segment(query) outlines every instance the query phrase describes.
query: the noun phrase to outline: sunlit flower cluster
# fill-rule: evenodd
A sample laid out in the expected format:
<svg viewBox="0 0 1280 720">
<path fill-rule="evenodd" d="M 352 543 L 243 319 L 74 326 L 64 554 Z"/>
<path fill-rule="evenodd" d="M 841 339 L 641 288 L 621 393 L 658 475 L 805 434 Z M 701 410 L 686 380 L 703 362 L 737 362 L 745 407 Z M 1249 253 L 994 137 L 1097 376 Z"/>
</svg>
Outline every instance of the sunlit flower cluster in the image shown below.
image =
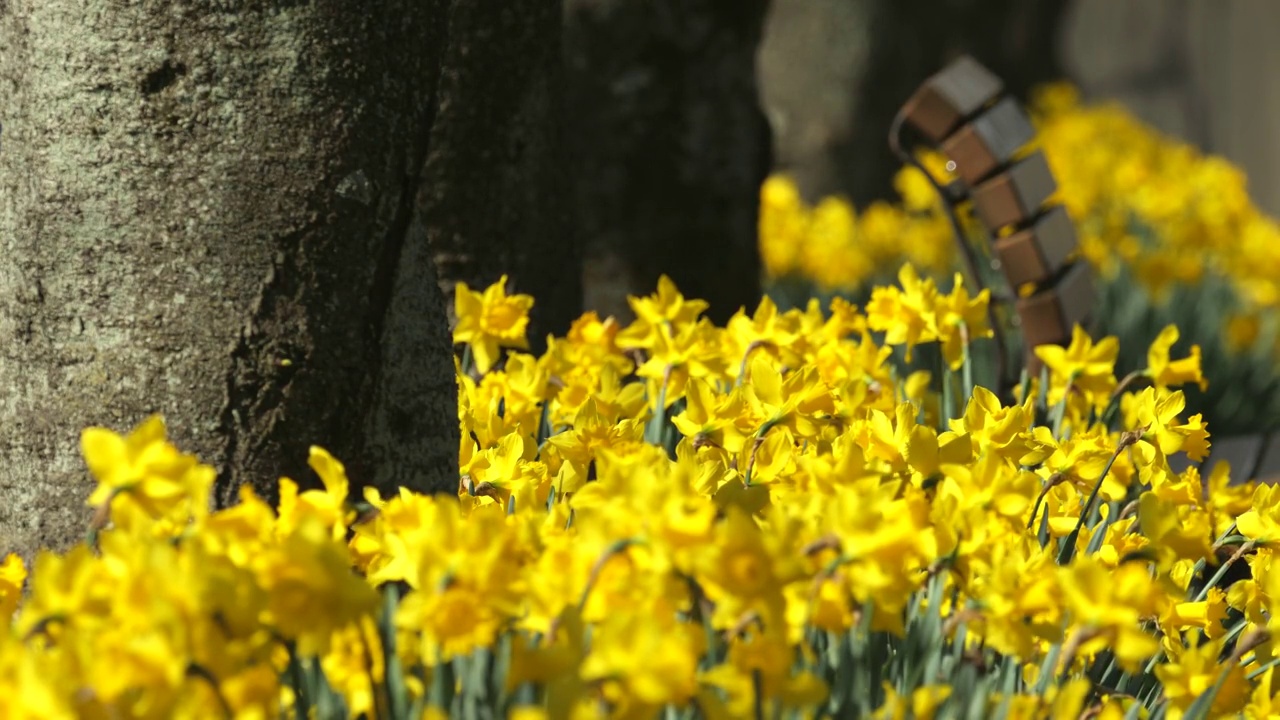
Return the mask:
<svg viewBox="0 0 1280 720">
<path fill-rule="evenodd" d="M 799 276 L 828 291 L 862 287 L 907 261 L 929 274 L 947 274 L 954 266 L 954 252 L 951 227 L 942 210 L 933 188 L 919 171 L 902 171 L 894 181 L 902 199 L 899 204 L 878 201 L 859 211 L 842 196 L 825 197 L 812 207 L 805 202 L 794 183 L 785 174 L 768 177 L 761 188 L 759 219 L 759 249 L 766 274 L 774 278 Z M 941 177 L 947 176 L 936 156 L 928 158 L 931 170 Z"/>
<path fill-rule="evenodd" d="M 1208 477 L 1170 464 L 1178 456 L 1204 457 L 1209 434 L 1199 416 L 1184 417 L 1181 384 L 1204 382 L 1198 353 L 1170 359 L 1174 328 L 1152 347 L 1149 364 L 1117 381 L 1112 340 L 1078 334 L 1068 348 L 1040 348 L 1048 382 L 1029 384 L 1016 402 L 963 381 L 969 340 L 986 334 L 982 297 L 941 292 L 908 269 L 864 311 L 840 300 L 781 313 L 769 299 L 718 328 L 665 277 L 654 295 L 630 299 L 637 319 L 627 326 L 587 313 L 539 358 L 519 352 L 529 299 L 491 288 L 458 301 L 469 350 L 458 369 L 461 446 L 457 497 L 356 491 L 342 464 L 319 447 L 311 450 L 314 488 L 281 478 L 280 505 L 272 509 L 246 489 L 234 508 L 207 511 L 213 470 L 170 445 L 160 418 L 150 418 L 126 436 L 95 428 L 83 434 L 84 459 L 97 482 L 98 530 L 89 542 L 64 555 L 43 552 L 28 575 L 16 557 L 0 564 L 0 600 L 8 626 L 0 635 L 0 717 L 13 718 L 520 717 L 524 718 L 809 717 L 820 711 L 839 717 L 1148 717 L 1270 716 L 1280 704 L 1272 636 L 1280 602 L 1280 489 L 1229 484 L 1225 464 Z M 900 377 L 889 360 L 894 344 L 953 343 L 937 370 Z"/>
</svg>

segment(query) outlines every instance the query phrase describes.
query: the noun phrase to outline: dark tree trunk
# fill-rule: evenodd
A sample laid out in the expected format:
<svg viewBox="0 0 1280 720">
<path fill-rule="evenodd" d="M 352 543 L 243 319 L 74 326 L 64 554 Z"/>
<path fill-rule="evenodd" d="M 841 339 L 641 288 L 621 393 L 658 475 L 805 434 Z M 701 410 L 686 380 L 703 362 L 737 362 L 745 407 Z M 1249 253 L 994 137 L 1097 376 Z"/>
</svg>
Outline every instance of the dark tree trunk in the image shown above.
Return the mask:
<svg viewBox="0 0 1280 720">
<path fill-rule="evenodd" d="M 467 219 L 494 215 L 536 244 L 552 222 L 530 218 L 529 207 L 555 207 L 549 125 L 555 94 L 551 79 L 514 86 L 505 74 L 511 62 L 487 62 L 488 49 L 501 46 L 506 58 L 554 55 L 556 41 L 536 34 L 547 10 L 482 10 L 445 0 L 273 1 L 222 10 L 195 0 L 142 0 L 88 15 L 77 0 L 0 0 L 0 338 L 0 458 L 0 552 L 64 546 L 83 535 L 90 482 L 79 455 L 78 434 L 88 424 L 127 430 L 151 412 L 162 411 L 178 444 L 219 467 L 218 499 L 228 504 L 246 482 L 271 498 L 282 474 L 308 484 L 307 447 L 322 444 L 345 462 L 355 483 L 456 491 L 458 432 L 454 369 L 429 237 L 440 247 L 457 238 L 481 242 Z M 503 106 L 530 115 L 523 135 L 472 137 L 458 128 Z M 512 92 L 507 106 L 488 95 Z"/>
<path fill-rule="evenodd" d="M 546 0 L 479 0 L 453 3 L 437 114 L 426 168 L 434 181 L 424 184 L 417 199 L 437 262 L 451 318 L 453 287 L 459 281 L 479 290 L 508 274 L 512 290 L 535 297 L 529 332 L 532 349 L 541 350 L 548 333 L 563 334 L 582 311 L 582 250 L 569 213 L 561 45 L 562 13 L 560 3 Z"/>
<path fill-rule="evenodd" d="M 758 191 L 770 165 L 767 123 L 759 109 L 754 76 L 755 60 L 766 4 L 765 0 L 568 0 L 566 42 L 578 220 L 587 238 L 589 307 L 627 317 L 625 294 L 650 294 L 662 272 L 670 275 L 685 294 L 708 300 L 710 317 L 722 322 L 741 306 L 753 307 L 759 298 L 760 267 L 757 246 Z"/>
</svg>

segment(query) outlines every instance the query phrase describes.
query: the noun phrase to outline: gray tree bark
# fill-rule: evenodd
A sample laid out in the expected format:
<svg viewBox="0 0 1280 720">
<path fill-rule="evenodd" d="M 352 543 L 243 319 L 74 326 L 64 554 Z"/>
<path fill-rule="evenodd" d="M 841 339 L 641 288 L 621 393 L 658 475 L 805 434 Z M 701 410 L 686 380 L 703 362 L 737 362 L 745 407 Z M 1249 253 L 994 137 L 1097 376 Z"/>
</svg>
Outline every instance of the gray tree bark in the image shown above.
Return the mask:
<svg viewBox="0 0 1280 720">
<path fill-rule="evenodd" d="M 92 486 L 79 455 L 78 435 L 89 424 L 127 430 L 151 412 L 163 412 L 178 444 L 219 467 L 218 500 L 230 504 L 244 483 L 273 498 L 281 474 L 307 483 L 307 446 L 321 444 L 345 462 L 355 483 L 450 491 L 456 490 L 458 433 L 452 356 L 432 258 L 447 238 L 475 238 L 462 219 L 467 212 L 495 212 L 517 227 L 524 209 L 559 190 L 520 184 L 552 158 L 538 143 L 498 136 L 483 145 L 457 127 L 470 121 L 466 105 L 499 64 L 472 63 L 472 52 L 516 57 L 545 43 L 524 26 L 533 9 L 477 10 L 446 0 L 209 2 L 159 0 L 86 6 L 81 0 L 0 0 L 0 459 L 0 552 L 64 546 L 81 536 L 89 516 L 83 501 Z M 515 108 L 544 107 L 551 89 L 535 83 L 510 101 Z M 504 191 L 522 193 L 508 206 Z M 527 242 L 545 227 L 534 222 Z"/>
</svg>

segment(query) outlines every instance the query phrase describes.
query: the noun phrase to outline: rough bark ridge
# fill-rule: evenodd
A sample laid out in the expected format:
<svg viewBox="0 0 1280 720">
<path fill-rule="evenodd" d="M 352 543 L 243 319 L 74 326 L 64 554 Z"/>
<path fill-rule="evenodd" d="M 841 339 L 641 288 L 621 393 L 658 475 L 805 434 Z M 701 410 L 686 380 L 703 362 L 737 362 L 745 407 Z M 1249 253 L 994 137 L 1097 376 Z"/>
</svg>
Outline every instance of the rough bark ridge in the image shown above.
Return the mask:
<svg viewBox="0 0 1280 720">
<path fill-rule="evenodd" d="M 758 104 L 755 81 L 755 58 L 767 0 L 568 0 L 565 40 L 570 89 L 569 122 L 574 140 L 574 183 L 578 220 L 588 239 L 588 305 L 608 313 L 629 317 L 624 294 L 650 294 L 662 272 L 671 276 L 684 293 L 710 302 L 709 316 L 722 323 L 742 305 L 753 309 L 759 298 L 760 267 L 757 246 L 758 192 L 770 166 L 768 127 Z"/>
<path fill-rule="evenodd" d="M 926 0 L 772 0 L 759 57 L 761 95 L 773 132 L 776 169 L 793 175 L 803 195 L 813 202 L 827 194 L 845 194 L 859 206 L 892 196 L 892 176 L 901 165 L 887 147 L 887 134 L 895 113 L 920 83 L 959 53 L 969 53 L 998 74 L 1014 94 L 1023 97 L 1035 84 L 1062 77 L 1057 34 L 1068 0 L 1025 2 L 1018 0 L 961 0 L 943 4 Z"/>
<path fill-rule="evenodd" d="M 78 432 L 94 423 L 125 431 L 151 412 L 163 412 L 179 445 L 220 468 L 219 497 L 227 503 L 243 482 L 273 498 L 282 473 L 308 484 L 307 445 L 322 444 L 346 462 L 355 481 L 408 481 L 421 490 L 456 483 L 456 392 L 439 294 L 412 217 L 442 61 L 444 3 L 415 0 L 219 2 L 146 0 L 87 11 L 80 0 L 10 0 L 0 3 L 0 308 L 0 458 L 0 552 L 64 546 L 81 536 L 87 517 L 83 502 L 92 484 L 79 457 Z M 419 438 L 421 457 L 386 449 L 405 435 Z"/>
<path fill-rule="evenodd" d="M 440 98 L 426 165 L 427 181 L 418 196 L 417 207 L 431 242 L 451 320 L 453 289 L 458 281 L 480 290 L 508 273 L 510 290 L 534 296 L 529 335 L 533 351 L 543 349 L 547 333 L 563 334 L 582 311 L 582 254 L 564 190 L 569 170 L 564 158 L 565 139 L 560 2 L 544 0 L 473 0 L 453 3 L 439 89 Z"/>
</svg>

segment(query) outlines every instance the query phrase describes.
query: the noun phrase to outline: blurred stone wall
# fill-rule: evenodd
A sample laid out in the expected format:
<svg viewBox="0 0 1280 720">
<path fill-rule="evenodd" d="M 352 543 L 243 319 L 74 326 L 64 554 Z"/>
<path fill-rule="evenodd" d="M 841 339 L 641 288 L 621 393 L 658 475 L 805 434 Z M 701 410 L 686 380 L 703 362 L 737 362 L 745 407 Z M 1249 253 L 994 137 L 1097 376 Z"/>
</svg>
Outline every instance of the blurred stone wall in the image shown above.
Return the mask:
<svg viewBox="0 0 1280 720">
<path fill-rule="evenodd" d="M 1280 1 L 1262 0 L 1073 0 L 1063 21 L 1061 47 L 1065 68 L 1089 98 L 1115 97 L 1147 123 L 1234 162 L 1246 172 L 1253 198 L 1265 211 L 1280 216 L 1280 45 L 1274 38 L 1280 27 Z"/>
<path fill-rule="evenodd" d="M 757 60 L 763 106 L 774 132 L 776 167 L 794 175 L 808 197 L 842 191 L 860 204 L 886 193 L 887 164 L 896 166 L 882 141 L 893 113 L 916 85 L 957 52 L 970 52 L 1000 75 L 1016 94 L 1060 72 L 1079 83 L 1088 99 L 1117 98 L 1148 124 L 1236 162 L 1247 173 L 1255 199 L 1265 210 L 1280 216 L 1280 72 L 1280 45 L 1273 37 L 1280 25 L 1280 0 L 953 0 L 947 3 L 907 0 L 773 0 Z"/>
<path fill-rule="evenodd" d="M 900 165 L 886 142 L 895 113 L 923 81 L 955 56 L 968 52 L 1002 78 L 1008 91 L 1022 97 L 1031 86 L 1062 76 L 1056 41 L 1069 0 L 934 0 L 771 0 L 756 61 L 761 104 L 771 126 L 775 170 L 790 175 L 809 202 L 831 194 L 845 195 L 861 208 L 873 200 L 893 197 L 892 177 Z"/>
</svg>

